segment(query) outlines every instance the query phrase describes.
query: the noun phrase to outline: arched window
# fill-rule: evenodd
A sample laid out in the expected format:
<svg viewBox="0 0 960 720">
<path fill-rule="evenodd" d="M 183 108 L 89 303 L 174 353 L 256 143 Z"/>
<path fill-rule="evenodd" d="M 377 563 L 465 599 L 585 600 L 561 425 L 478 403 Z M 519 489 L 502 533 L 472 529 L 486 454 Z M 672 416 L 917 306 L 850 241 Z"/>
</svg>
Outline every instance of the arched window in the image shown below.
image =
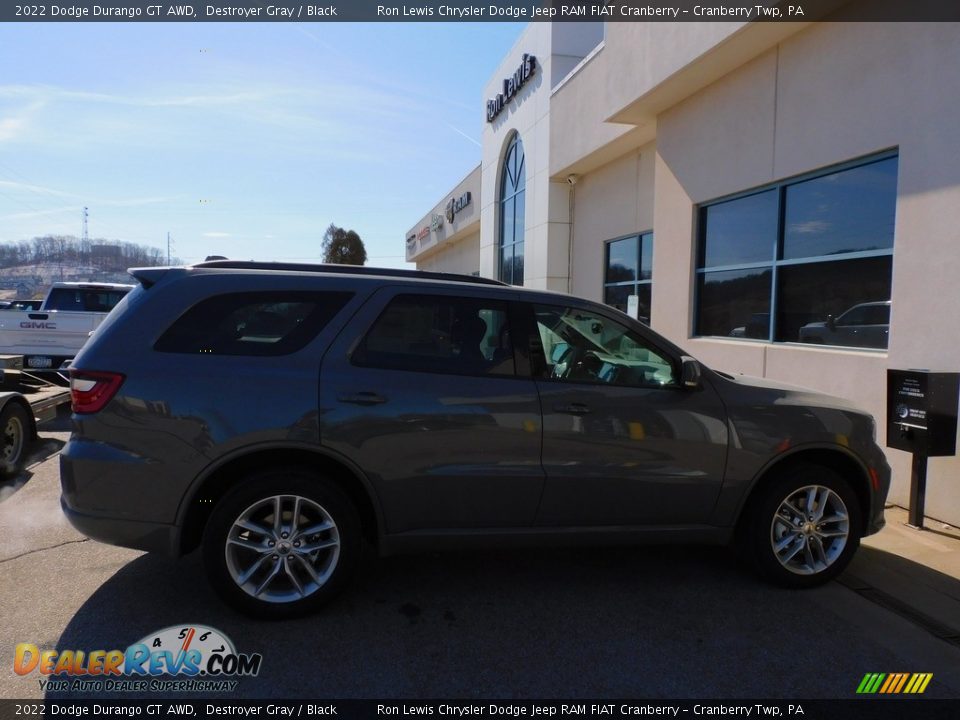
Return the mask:
<svg viewBox="0 0 960 720">
<path fill-rule="evenodd" d="M 500 188 L 500 225 L 498 267 L 498 277 L 501 281 L 515 285 L 523 285 L 524 275 L 524 227 L 525 205 L 525 171 L 523 145 L 518 135 L 514 135 L 505 153 Z"/>
</svg>

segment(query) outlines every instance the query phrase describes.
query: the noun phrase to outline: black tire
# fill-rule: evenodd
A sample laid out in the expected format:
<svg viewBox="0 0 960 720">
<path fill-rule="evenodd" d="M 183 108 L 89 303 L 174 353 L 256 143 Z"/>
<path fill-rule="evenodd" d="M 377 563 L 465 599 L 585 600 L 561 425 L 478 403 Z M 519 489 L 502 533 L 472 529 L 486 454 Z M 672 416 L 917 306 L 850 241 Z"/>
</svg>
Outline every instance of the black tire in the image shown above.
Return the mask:
<svg viewBox="0 0 960 720">
<path fill-rule="evenodd" d="M 16 402 L 9 402 L 0 413 L 0 462 L 0 478 L 12 478 L 20 473 L 25 462 L 32 439 L 31 425 L 29 416 L 22 406 Z"/>
<path fill-rule="evenodd" d="M 351 500 L 336 484 L 306 469 L 289 468 L 268 470 L 252 473 L 218 501 L 206 525 L 202 545 L 203 558 L 211 584 L 219 596 L 233 608 L 247 615 L 263 619 L 285 619 L 314 612 L 340 592 L 355 572 L 361 556 L 362 533 L 359 515 Z M 274 509 L 279 496 L 281 500 L 281 530 L 276 530 Z M 252 527 L 269 531 L 245 530 L 235 524 L 241 519 Z M 302 531 L 322 527 L 330 522 L 333 526 L 307 534 Z M 294 522 L 294 506 L 299 510 Z M 307 551 L 307 545 L 320 548 Z M 267 584 L 256 594 L 265 580 Z"/>
<path fill-rule="evenodd" d="M 786 470 L 758 489 L 757 494 L 747 506 L 739 540 L 741 554 L 764 579 L 781 587 L 806 588 L 818 586 L 836 577 L 845 569 L 858 547 L 862 533 L 862 515 L 858 499 L 850 483 L 833 469 L 813 464 L 801 464 Z M 807 511 L 811 487 L 821 488 L 816 494 L 812 513 Z M 785 504 L 792 499 L 791 506 L 804 512 L 802 518 Z M 776 547 L 782 547 L 778 558 Z M 826 507 L 821 514 L 820 504 Z M 845 514 L 846 522 L 840 519 Z"/>
</svg>

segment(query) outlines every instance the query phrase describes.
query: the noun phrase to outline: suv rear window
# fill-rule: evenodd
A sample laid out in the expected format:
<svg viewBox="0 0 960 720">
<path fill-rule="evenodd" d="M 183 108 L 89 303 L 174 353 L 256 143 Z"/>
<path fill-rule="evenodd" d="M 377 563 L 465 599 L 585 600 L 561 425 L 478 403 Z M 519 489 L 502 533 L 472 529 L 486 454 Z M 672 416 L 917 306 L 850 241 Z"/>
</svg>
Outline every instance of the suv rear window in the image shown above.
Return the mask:
<svg viewBox="0 0 960 720">
<path fill-rule="evenodd" d="M 127 293 L 128 289 L 66 288 L 54 288 L 51 292 L 44 310 L 100 312 L 109 312 Z"/>
<path fill-rule="evenodd" d="M 263 356 L 275 356 L 289 354 L 300 350 L 315 337 L 352 297 L 350 292 L 293 292 L 271 291 L 267 292 L 233 293 L 210 297 L 193 306 L 171 325 L 156 343 L 154 349 L 161 352 L 197 354 Z"/>
</svg>

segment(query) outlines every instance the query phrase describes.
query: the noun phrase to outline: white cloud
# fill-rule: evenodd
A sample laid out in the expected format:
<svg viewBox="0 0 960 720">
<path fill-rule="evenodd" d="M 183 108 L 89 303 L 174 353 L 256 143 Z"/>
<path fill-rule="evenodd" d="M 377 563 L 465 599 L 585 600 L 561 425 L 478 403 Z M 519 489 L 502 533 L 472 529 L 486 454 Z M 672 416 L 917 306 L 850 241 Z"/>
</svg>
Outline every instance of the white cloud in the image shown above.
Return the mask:
<svg viewBox="0 0 960 720">
<path fill-rule="evenodd" d="M 231 237 L 231 234 L 226 232 L 211 231 L 203 233 L 203 237 L 214 238 L 224 238 Z"/>
<path fill-rule="evenodd" d="M 218 93 L 214 92 L 210 93 L 147 96 L 123 95 L 85 91 L 68 90 L 56 86 L 44 85 L 0 85 L 0 98 L 34 98 L 34 105 L 61 100 L 75 100 L 108 104 L 141 107 L 157 107 L 190 106 L 209 107 L 261 102 L 283 92 L 267 90 Z"/>
<path fill-rule="evenodd" d="M 78 213 L 82 210 L 82 206 L 68 206 L 39 211 L 22 212 L 9 214 L 0 216 L 0 220 L 23 220 L 70 213 Z"/>
<path fill-rule="evenodd" d="M 457 128 L 451 124 L 447 123 L 448 127 L 458 134 L 465 138 L 478 147 L 482 147 L 481 143 L 466 133 Z"/>
<path fill-rule="evenodd" d="M 828 222 L 817 220 L 813 220 L 804 222 L 791 224 L 789 228 L 790 231 L 800 234 L 812 234 L 821 233 L 828 230 L 832 227 L 832 224 Z"/>
<path fill-rule="evenodd" d="M 20 182 L 4 180 L 0 180 L 0 187 L 8 188 L 14 190 L 19 190 L 37 194 L 51 195 L 59 197 L 72 198 L 79 197 L 70 193 L 64 192 L 41 186 Z"/>
<path fill-rule="evenodd" d="M 16 113 L 9 116 L 0 118 L 0 143 L 17 139 L 23 135 L 30 127 L 30 119 L 44 104 L 41 100 L 36 100 L 23 108 L 19 109 Z"/>
</svg>

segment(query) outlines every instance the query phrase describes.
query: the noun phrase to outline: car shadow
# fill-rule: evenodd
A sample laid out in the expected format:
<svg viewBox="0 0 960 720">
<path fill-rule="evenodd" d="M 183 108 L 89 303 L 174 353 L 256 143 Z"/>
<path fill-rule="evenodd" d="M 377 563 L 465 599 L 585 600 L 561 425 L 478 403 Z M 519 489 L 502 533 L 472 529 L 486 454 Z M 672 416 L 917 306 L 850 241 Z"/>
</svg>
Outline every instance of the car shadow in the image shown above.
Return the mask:
<svg viewBox="0 0 960 720">
<path fill-rule="evenodd" d="M 823 609 L 840 589 L 836 584 L 800 593 L 768 586 L 741 569 L 727 548 L 672 546 L 442 553 L 366 560 L 354 583 L 341 596 L 314 616 L 283 622 L 258 622 L 225 608 L 209 587 L 197 552 L 179 562 L 146 554 L 127 564 L 102 585 L 72 617 L 56 644 L 58 649 L 121 649 L 168 626 L 209 625 L 229 636 L 239 652 L 264 655 L 259 676 L 241 678 L 232 693 L 190 693 L 191 697 L 225 698 L 604 697 L 826 697 L 849 696 L 852 677 L 862 677 L 864 667 L 895 665 L 897 659 L 865 638 L 852 648 L 848 621 Z M 90 694 L 50 692 L 50 700 Z M 792 671 L 798 664 L 823 671 L 797 674 Z"/>
</svg>

